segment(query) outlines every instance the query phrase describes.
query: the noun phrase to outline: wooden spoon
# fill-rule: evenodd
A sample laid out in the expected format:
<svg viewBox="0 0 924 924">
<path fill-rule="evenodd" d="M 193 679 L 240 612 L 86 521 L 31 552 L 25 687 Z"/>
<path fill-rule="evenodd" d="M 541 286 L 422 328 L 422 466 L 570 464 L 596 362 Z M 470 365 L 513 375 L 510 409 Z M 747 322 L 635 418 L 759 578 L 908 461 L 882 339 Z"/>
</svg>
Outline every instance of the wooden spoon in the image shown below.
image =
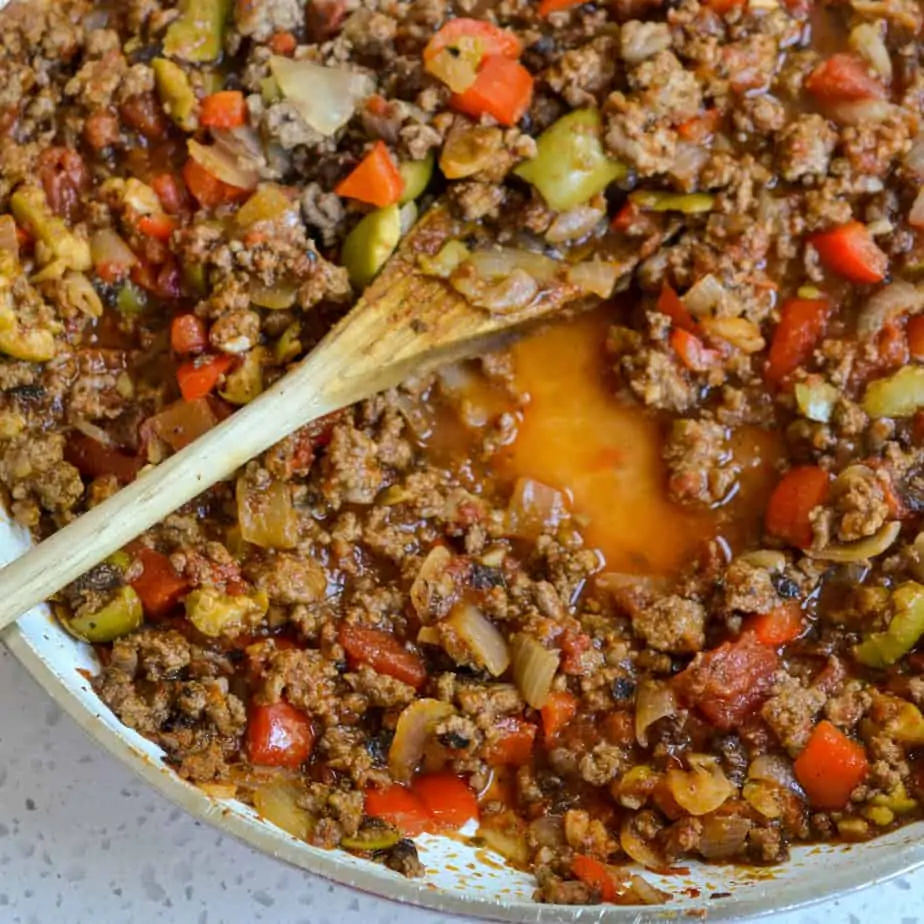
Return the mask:
<svg viewBox="0 0 924 924">
<path fill-rule="evenodd" d="M 420 220 L 355 307 L 300 364 L 267 391 L 195 441 L 0 570 L 0 629 L 42 602 L 172 512 L 304 424 L 401 382 L 412 372 L 496 348 L 530 324 L 581 298 L 579 290 L 564 281 L 544 289 L 528 308 L 515 314 L 495 314 L 472 306 L 441 279 L 424 276 L 419 269 L 419 255 L 432 255 L 460 232 L 444 207 L 436 205 Z M 624 270 L 631 271 L 635 260 L 627 256 Z"/>
</svg>

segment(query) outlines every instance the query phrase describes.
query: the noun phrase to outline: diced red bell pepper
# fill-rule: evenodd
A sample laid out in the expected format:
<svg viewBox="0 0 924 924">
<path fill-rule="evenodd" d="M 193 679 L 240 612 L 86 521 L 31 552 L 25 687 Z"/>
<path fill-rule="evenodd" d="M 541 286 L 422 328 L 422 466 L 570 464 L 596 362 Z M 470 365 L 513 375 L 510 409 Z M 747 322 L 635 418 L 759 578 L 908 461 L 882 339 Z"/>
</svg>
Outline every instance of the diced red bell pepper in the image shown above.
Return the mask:
<svg viewBox="0 0 924 924">
<path fill-rule="evenodd" d="M 252 763 L 261 766 L 296 768 L 303 764 L 311 754 L 315 740 L 315 734 L 310 718 L 305 714 L 284 701 L 267 705 L 253 705 L 249 712 L 246 732 L 247 752 Z"/>
<path fill-rule="evenodd" d="M 351 662 L 368 665 L 378 673 L 393 677 L 418 689 L 426 682 L 427 675 L 426 667 L 420 655 L 407 650 L 392 634 L 381 630 L 342 622 L 337 636 Z"/>
<path fill-rule="evenodd" d="M 765 376 L 770 383 L 778 385 L 808 360 L 824 332 L 830 311 L 829 303 L 824 299 L 807 299 L 795 298 L 785 302 L 780 310 L 780 319 L 771 342 Z"/>
<path fill-rule="evenodd" d="M 798 466 L 789 470 L 778 483 L 770 497 L 767 507 L 765 522 L 767 532 L 799 548 L 809 548 L 813 540 L 813 528 L 810 515 L 814 509 L 825 502 L 829 489 L 829 475 L 822 469 L 815 466 Z"/>
<path fill-rule="evenodd" d="M 460 777 L 447 773 L 422 775 L 414 780 L 411 790 L 423 804 L 432 820 L 429 830 L 435 831 L 458 830 L 470 820 L 478 818 L 479 814 L 477 799 L 471 788 Z"/>
<path fill-rule="evenodd" d="M 845 808 L 854 789 L 862 783 L 869 771 L 869 763 L 863 746 L 845 735 L 829 721 L 823 720 L 815 727 L 805 747 L 794 763 L 795 776 L 814 807 L 831 811 L 837 811 Z"/>
<path fill-rule="evenodd" d="M 336 194 L 382 208 L 398 202 L 403 191 L 404 182 L 385 144 L 379 140 L 347 177 L 335 187 Z"/>
<path fill-rule="evenodd" d="M 190 158 L 183 167 L 183 177 L 189 191 L 203 208 L 213 208 L 226 203 L 239 201 L 249 196 L 249 191 L 226 183 L 211 174 L 195 160 Z"/>
<path fill-rule="evenodd" d="M 432 820 L 430 813 L 420 798 L 410 790 L 398 784 L 393 784 L 385 789 L 370 789 L 365 792 L 365 804 L 364 813 L 368 816 L 381 819 L 398 828 L 403 835 L 411 837 L 418 835 L 427 830 Z"/>
<path fill-rule="evenodd" d="M 237 128 L 247 123 L 247 108 L 243 92 L 234 90 L 227 90 L 213 93 L 203 99 L 200 106 L 199 119 L 201 125 L 208 127 L 223 129 Z"/>
<path fill-rule="evenodd" d="M 615 902 L 625 890 L 620 888 L 611 870 L 603 862 L 584 854 L 574 854 L 571 863 L 571 871 L 577 879 L 599 891 L 602 902 Z"/>
<path fill-rule="evenodd" d="M 550 693 L 545 705 L 541 708 L 541 712 L 544 736 L 547 740 L 555 737 L 574 716 L 577 710 L 578 700 L 574 695 L 566 691 Z"/>
<path fill-rule="evenodd" d="M 690 333 L 695 334 L 698 328 L 697 322 L 674 289 L 668 284 L 664 282 L 655 307 L 655 310 L 669 317 L 674 326 Z"/>
<path fill-rule="evenodd" d="M 177 215 L 184 209 L 185 194 L 178 178 L 172 174 L 164 173 L 158 175 L 152 179 L 151 184 L 157 195 L 165 212 L 170 215 Z"/>
<path fill-rule="evenodd" d="M 204 397 L 211 393 L 223 375 L 228 372 L 234 362 L 234 358 L 226 354 L 221 354 L 193 359 L 183 362 L 177 369 L 177 381 L 184 400 L 189 401 Z"/>
<path fill-rule="evenodd" d="M 714 367 L 720 358 L 718 351 L 706 347 L 696 335 L 679 327 L 674 327 L 671 331 L 669 339 L 671 345 L 685 367 L 694 372 L 705 372 Z"/>
<path fill-rule="evenodd" d="M 141 574 L 131 581 L 131 585 L 141 600 L 144 611 L 147 616 L 156 619 L 161 619 L 167 616 L 189 589 L 189 582 L 182 576 L 177 573 L 167 556 L 145 546 L 139 546 L 134 549 L 134 557 L 143 567 Z"/>
<path fill-rule="evenodd" d="M 489 55 L 483 59 L 473 84 L 461 93 L 452 94 L 449 105 L 457 111 L 477 119 L 484 115 L 490 115 L 501 125 L 514 126 L 527 111 L 532 100 L 534 80 L 530 72 L 517 61 L 498 55 Z"/>
<path fill-rule="evenodd" d="M 507 717 L 498 720 L 493 727 L 496 735 L 485 748 L 485 759 L 491 766 L 521 766 L 529 762 L 532 756 L 533 746 L 537 731 L 537 727 L 524 719 L 513 717 Z"/>
<path fill-rule="evenodd" d="M 857 221 L 852 221 L 833 229 L 813 235 L 810 240 L 825 267 L 853 282 L 867 284 L 880 282 L 886 277 L 889 267 L 888 256 L 878 247 L 866 226 Z"/>
<path fill-rule="evenodd" d="M 168 241 L 178 226 L 176 219 L 164 213 L 143 215 L 138 218 L 136 226 L 139 231 L 146 236 L 161 241 Z"/>
<path fill-rule="evenodd" d="M 746 631 L 752 632 L 761 643 L 772 647 L 776 647 L 787 644 L 800 636 L 805 628 L 804 616 L 800 604 L 796 601 L 788 601 L 765 613 L 759 614 L 749 618 L 746 623 Z"/>
<path fill-rule="evenodd" d="M 538 11 L 539 15 L 544 17 L 549 15 L 550 13 L 567 10 L 573 8 L 582 4 L 586 0 L 540 0 Z"/>
<path fill-rule="evenodd" d="M 911 357 L 918 361 L 924 361 L 924 315 L 919 315 L 909 319 L 906 330 L 907 341 Z"/>
</svg>

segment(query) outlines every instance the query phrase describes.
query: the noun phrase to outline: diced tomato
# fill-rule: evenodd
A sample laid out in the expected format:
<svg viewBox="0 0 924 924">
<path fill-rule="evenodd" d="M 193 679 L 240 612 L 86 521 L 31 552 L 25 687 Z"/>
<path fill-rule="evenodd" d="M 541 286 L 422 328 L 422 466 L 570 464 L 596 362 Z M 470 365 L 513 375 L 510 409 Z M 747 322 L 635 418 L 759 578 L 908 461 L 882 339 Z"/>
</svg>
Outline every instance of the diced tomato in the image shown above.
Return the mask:
<svg viewBox="0 0 924 924">
<path fill-rule="evenodd" d="M 120 107 L 120 112 L 123 122 L 150 140 L 161 140 L 167 135 L 168 123 L 161 104 L 152 93 L 142 93 L 128 98 Z"/>
<path fill-rule="evenodd" d="M 176 572 L 167 556 L 145 546 L 138 546 L 134 551 L 134 557 L 143 567 L 141 574 L 131 581 L 131 585 L 140 598 L 146 615 L 155 619 L 160 619 L 167 616 L 189 589 L 189 582 Z"/>
<path fill-rule="evenodd" d="M 473 84 L 462 93 L 452 94 L 449 105 L 456 110 L 477 119 L 484 115 L 490 115 L 503 126 L 513 126 L 520 120 L 529 107 L 532 100 L 534 80 L 530 72 L 517 61 L 500 55 L 490 55 L 483 59 Z"/>
<path fill-rule="evenodd" d="M 845 808 L 854 789 L 862 783 L 869 771 L 869 763 L 863 746 L 845 735 L 830 722 L 825 719 L 815 727 L 805 747 L 794 763 L 795 776 L 814 807 L 831 811 L 836 811 Z"/>
<path fill-rule="evenodd" d="M 144 463 L 140 458 L 104 444 L 84 434 L 75 432 L 70 435 L 65 445 L 65 459 L 77 468 L 82 475 L 92 478 L 113 475 L 120 483 L 125 484 L 134 480 Z"/>
<path fill-rule="evenodd" d="M 771 342 L 765 376 L 768 381 L 778 385 L 808 360 L 824 332 L 830 310 L 827 300 L 794 298 L 785 302 L 780 310 L 780 319 Z"/>
<path fill-rule="evenodd" d="M 541 709 L 543 732 L 546 739 L 553 739 L 574 716 L 577 710 L 578 702 L 574 695 L 566 691 L 550 693 L 546 703 Z"/>
<path fill-rule="evenodd" d="M 310 717 L 283 701 L 268 705 L 253 705 L 249 712 L 246 732 L 247 750 L 251 762 L 256 765 L 293 768 L 297 768 L 307 760 L 314 746 L 315 736 Z"/>
<path fill-rule="evenodd" d="M 82 193 L 88 188 L 90 177 L 82 157 L 75 151 L 65 147 L 52 147 L 44 150 L 39 156 L 36 163 L 36 174 L 43 187 L 51 210 L 57 215 L 70 220 L 75 216 Z"/>
<path fill-rule="evenodd" d="M 104 282 L 112 284 L 124 279 L 128 276 L 132 268 L 124 264 L 113 262 L 100 262 L 94 266 L 96 275 Z"/>
<path fill-rule="evenodd" d="M 592 647 L 592 641 L 589 636 L 569 628 L 562 633 L 559 643 L 560 649 L 562 653 L 561 670 L 566 674 L 576 675 L 581 673 L 583 668 L 582 655 Z"/>
<path fill-rule="evenodd" d="M 496 735 L 485 748 L 485 759 L 491 766 L 520 766 L 530 761 L 537 730 L 536 726 L 524 719 L 513 717 L 498 719 L 493 728 Z"/>
<path fill-rule="evenodd" d="M 370 665 L 377 673 L 388 675 L 418 689 L 426 682 L 427 675 L 426 667 L 420 655 L 408 650 L 391 634 L 382 630 L 355 625 L 342 622 L 339 629 L 338 638 L 351 662 Z"/>
<path fill-rule="evenodd" d="M 185 196 L 180 182 L 174 174 L 164 173 L 158 175 L 152 179 L 151 184 L 157 195 L 165 212 L 170 215 L 178 215 L 185 207 Z"/>
<path fill-rule="evenodd" d="M 796 639 L 802 634 L 805 625 L 803 612 L 799 603 L 795 601 L 789 601 L 774 608 L 766 613 L 758 614 L 748 619 L 746 623 L 746 631 L 752 632 L 762 644 L 774 647 L 784 645 Z"/>
<path fill-rule="evenodd" d="M 187 187 L 193 196 L 203 208 L 213 208 L 226 203 L 238 201 L 249 196 L 249 191 L 226 183 L 215 177 L 191 157 L 183 167 L 183 177 Z"/>
<path fill-rule="evenodd" d="M 499 56 L 514 60 L 520 57 L 523 50 L 522 44 L 515 34 L 486 21 L 462 17 L 449 20 L 430 40 L 423 50 L 423 59 L 425 64 L 431 62 L 444 50 L 456 50 L 476 43 L 482 57 Z"/>
<path fill-rule="evenodd" d="M 170 333 L 171 349 L 180 356 L 204 351 L 208 345 L 208 336 L 205 322 L 195 314 L 189 313 L 184 313 L 175 316 L 171 322 Z"/>
<path fill-rule="evenodd" d="M 600 898 L 605 902 L 615 902 L 625 890 L 620 887 L 612 871 L 603 862 L 584 854 L 574 854 L 571 863 L 571 871 L 577 879 L 597 890 L 600 894 Z"/>
<path fill-rule="evenodd" d="M 547 16 L 551 13 L 570 9 L 582 4 L 586 0 L 540 0 L 538 11 L 540 16 Z"/>
<path fill-rule="evenodd" d="M 888 256 L 878 247 L 866 226 L 855 220 L 833 229 L 813 235 L 809 240 L 818 253 L 822 264 L 828 269 L 853 282 L 868 284 L 880 282 L 886 277 L 889 267 Z"/>
<path fill-rule="evenodd" d="M 458 830 L 470 820 L 478 818 L 479 814 L 477 799 L 471 788 L 459 777 L 446 773 L 423 775 L 414 780 L 411 788 L 413 793 L 422 803 L 433 821 L 428 830 L 435 831 Z"/>
<path fill-rule="evenodd" d="M 247 120 L 247 108 L 243 92 L 235 90 L 225 90 L 213 93 L 203 99 L 200 106 L 199 118 L 200 124 L 207 127 L 225 129 L 237 128 L 246 124 Z"/>
<path fill-rule="evenodd" d="M 805 82 L 805 87 L 819 102 L 826 104 L 873 99 L 884 99 L 886 95 L 885 87 L 871 74 L 870 67 L 860 57 L 844 53 L 835 55 L 816 66 Z"/>
<path fill-rule="evenodd" d="M 346 0 L 313 0 L 307 6 L 306 20 L 309 34 L 315 42 L 323 42 L 337 34 L 341 29 L 346 13 Z"/>
<path fill-rule="evenodd" d="M 770 497 L 767 507 L 765 522 L 767 532 L 799 548 L 808 548 L 813 541 L 812 511 L 826 500 L 829 489 L 829 476 L 823 469 L 813 466 L 798 466 L 789 470 L 778 483 Z"/>
<path fill-rule="evenodd" d="M 705 372 L 714 367 L 720 358 L 718 351 L 706 347 L 697 336 L 680 327 L 674 327 L 671 331 L 669 339 L 671 345 L 685 367 L 694 372 Z"/>
<path fill-rule="evenodd" d="M 169 241 L 173 232 L 178 226 L 177 220 L 164 213 L 139 216 L 136 226 L 142 234 L 160 241 Z"/>
<path fill-rule="evenodd" d="M 233 357 L 226 354 L 222 354 L 189 360 L 180 364 L 177 370 L 177 381 L 184 400 L 189 401 L 204 397 L 211 393 L 223 375 L 228 372 L 234 361 Z"/>
<path fill-rule="evenodd" d="M 687 705 L 696 707 L 703 716 L 718 729 L 730 730 L 741 724 L 758 706 L 767 695 L 773 675 L 779 666 L 779 657 L 773 649 L 760 644 L 753 635 L 746 634 L 734 642 L 727 642 L 698 656 L 692 664 L 674 678 L 674 688 Z"/>
<path fill-rule="evenodd" d="M 907 340 L 910 354 L 912 358 L 918 361 L 924 361 L 924 315 L 919 315 L 909 319 L 906 330 Z"/>
<path fill-rule="evenodd" d="M 398 202 L 403 191 L 404 182 L 385 144 L 380 140 L 375 142 L 372 148 L 350 174 L 335 187 L 336 194 L 382 208 Z"/>
<path fill-rule="evenodd" d="M 654 310 L 670 318 L 674 326 L 691 333 L 695 333 L 698 328 L 698 324 L 674 289 L 669 284 L 664 283 Z"/>
<path fill-rule="evenodd" d="M 707 109 L 702 115 L 697 116 L 682 123 L 677 127 L 677 131 L 681 138 L 693 144 L 704 144 L 715 134 L 721 122 L 721 113 L 716 109 Z M 709 4 L 714 9 L 716 2 L 730 3 L 729 8 L 740 5 L 739 0 L 714 0 Z"/>
<path fill-rule="evenodd" d="M 412 791 L 398 784 L 393 784 L 385 789 L 370 789 L 365 792 L 365 804 L 364 813 L 368 816 L 381 819 L 395 826 L 406 836 L 412 837 L 420 834 L 427 830 L 432 820 L 430 814 L 421 799 Z"/>
<path fill-rule="evenodd" d="M 271 51 L 276 55 L 285 56 L 291 56 L 294 52 L 297 46 L 297 42 L 296 38 L 291 32 L 285 31 L 274 33 L 269 42 Z"/>
<path fill-rule="evenodd" d="M 642 213 L 638 206 L 631 201 L 627 201 L 619 210 L 611 221 L 610 227 L 615 231 L 626 233 Z"/>
</svg>

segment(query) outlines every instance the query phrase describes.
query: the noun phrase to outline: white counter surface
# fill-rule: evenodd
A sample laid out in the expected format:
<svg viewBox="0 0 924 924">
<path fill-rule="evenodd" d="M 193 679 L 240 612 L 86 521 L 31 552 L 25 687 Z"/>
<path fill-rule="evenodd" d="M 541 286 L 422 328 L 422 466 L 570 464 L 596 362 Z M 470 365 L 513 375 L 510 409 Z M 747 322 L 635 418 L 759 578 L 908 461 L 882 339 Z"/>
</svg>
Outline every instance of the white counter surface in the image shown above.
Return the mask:
<svg viewBox="0 0 924 924">
<path fill-rule="evenodd" d="M 138 781 L 132 773 L 91 742 L 34 682 L 22 667 L 0 647 L 0 924 L 75 924 L 177 922 L 196 924 L 273 921 L 297 924 L 462 924 L 462 920 L 393 904 L 337 886 L 259 854 L 192 819 Z M 924 871 L 805 911 L 762 918 L 766 924 L 815 924 L 821 922 L 924 924 Z"/>
</svg>

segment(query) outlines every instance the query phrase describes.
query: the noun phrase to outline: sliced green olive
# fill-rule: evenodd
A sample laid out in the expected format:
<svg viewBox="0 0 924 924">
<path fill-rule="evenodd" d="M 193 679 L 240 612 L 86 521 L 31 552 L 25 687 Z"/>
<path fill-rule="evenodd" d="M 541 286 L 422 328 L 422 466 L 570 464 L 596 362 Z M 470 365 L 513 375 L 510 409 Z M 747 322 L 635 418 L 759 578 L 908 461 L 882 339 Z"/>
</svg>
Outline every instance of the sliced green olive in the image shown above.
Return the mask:
<svg viewBox="0 0 924 924">
<path fill-rule="evenodd" d="M 895 613 L 885 631 L 871 633 L 854 650 L 855 657 L 861 663 L 869 667 L 884 668 L 894 663 L 911 650 L 924 633 L 924 586 L 912 581 L 903 584 L 894 591 L 892 597 Z"/>
<path fill-rule="evenodd" d="M 302 348 L 300 340 L 301 327 L 298 322 L 293 322 L 282 334 L 273 346 L 274 357 L 278 363 L 284 364 L 293 361 L 299 354 Z"/>
<path fill-rule="evenodd" d="M 223 49 L 225 24 L 231 7 L 231 0 L 180 0 L 180 15 L 169 26 L 164 37 L 163 50 L 166 55 L 191 62 L 200 63 L 213 61 L 219 57 Z"/>
<path fill-rule="evenodd" d="M 134 589 L 127 585 L 120 588 L 112 600 L 98 611 L 69 617 L 64 620 L 66 628 L 77 637 L 85 641 L 96 644 L 110 642 L 135 630 L 143 623 L 143 609 L 141 601 Z"/>
<path fill-rule="evenodd" d="M 602 119 L 597 109 L 584 109 L 572 112 L 558 120 L 537 138 L 537 155 L 514 169 L 514 174 L 535 186 L 549 206 L 558 211 L 566 211 L 585 203 L 615 180 L 623 178 L 627 172 L 625 165 L 607 156 L 602 145 Z"/>
<path fill-rule="evenodd" d="M 186 615 L 189 620 L 200 632 L 210 637 L 218 637 L 222 635 L 234 635 L 254 627 L 261 622 L 268 609 L 268 600 L 265 594 L 261 592 L 251 596 L 245 594 L 235 595 L 224 594 L 212 588 L 203 587 L 193 591 L 186 596 L 185 603 Z"/>
<path fill-rule="evenodd" d="M 71 232 L 64 221 L 52 213 L 43 190 L 34 186 L 24 186 L 17 189 L 10 198 L 10 207 L 16 219 L 42 246 L 44 258 L 39 261 L 43 264 L 61 261 L 64 267 L 83 272 L 91 269 L 92 263 L 89 243 Z"/>
<path fill-rule="evenodd" d="M 375 210 L 364 217 L 348 235 L 343 245 L 341 256 L 341 262 L 348 272 L 350 280 L 356 288 L 363 288 L 370 283 L 396 248 L 402 233 L 400 208 L 395 204 L 384 208 Z"/>
<path fill-rule="evenodd" d="M 695 214 L 708 212 L 713 209 L 715 202 L 715 196 L 707 193 L 695 193 L 683 194 L 660 191 L 638 190 L 629 194 L 629 200 L 643 210 L 658 212 L 676 211 L 685 214 Z"/>
<path fill-rule="evenodd" d="M 195 130 L 198 124 L 194 114 L 197 104 L 197 99 L 186 73 L 178 64 L 165 58 L 155 58 L 152 63 L 158 95 L 165 111 L 180 128 L 189 131 Z"/>
<path fill-rule="evenodd" d="M 235 405 L 243 405 L 247 404 L 263 392 L 263 368 L 267 355 L 266 347 L 257 346 L 245 354 L 242 363 L 233 371 L 227 374 L 224 387 L 219 392 L 222 398 Z"/>
<path fill-rule="evenodd" d="M 345 837 L 341 839 L 340 846 L 348 850 L 368 852 L 386 850 L 392 847 L 401 840 L 401 833 L 397 828 L 378 819 L 366 818 L 355 835 Z"/>
<path fill-rule="evenodd" d="M 50 330 L 42 329 L 27 329 L 15 326 L 0 330 L 0 352 L 17 359 L 29 362 L 40 363 L 53 359 L 56 354 L 56 345 L 54 337 Z"/>
<path fill-rule="evenodd" d="M 909 365 L 901 368 L 890 376 L 873 381 L 868 385 L 862 400 L 862 408 L 872 418 L 888 417 L 911 417 L 924 405 L 924 366 Z"/>
<path fill-rule="evenodd" d="M 131 282 L 125 282 L 121 287 L 116 297 L 116 307 L 119 312 L 123 314 L 129 315 L 141 313 L 147 306 L 148 297 L 145 291 Z"/>
<path fill-rule="evenodd" d="M 415 200 L 425 191 L 431 180 L 434 168 L 434 157 L 433 152 L 429 151 L 424 159 L 415 161 L 405 161 L 400 164 L 399 171 L 404 184 L 402 194 L 399 200 L 399 205 Z"/>
</svg>

